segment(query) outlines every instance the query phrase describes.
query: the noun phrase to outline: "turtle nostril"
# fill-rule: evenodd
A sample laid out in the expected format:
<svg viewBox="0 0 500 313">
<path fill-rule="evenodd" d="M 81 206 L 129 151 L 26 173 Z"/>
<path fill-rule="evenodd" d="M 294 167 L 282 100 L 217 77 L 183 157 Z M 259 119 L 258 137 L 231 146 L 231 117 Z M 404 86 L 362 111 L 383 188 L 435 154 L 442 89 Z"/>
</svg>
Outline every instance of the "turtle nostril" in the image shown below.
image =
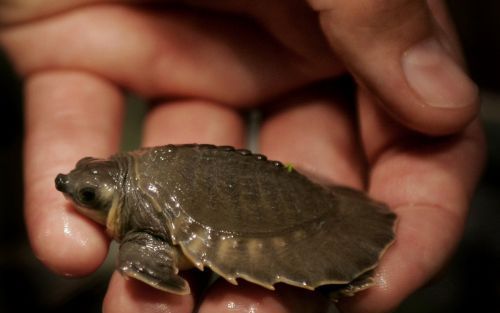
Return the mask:
<svg viewBox="0 0 500 313">
<path fill-rule="evenodd" d="M 62 192 L 66 192 L 68 182 L 67 177 L 67 175 L 62 174 L 58 174 L 55 180 L 56 189 Z"/>
</svg>

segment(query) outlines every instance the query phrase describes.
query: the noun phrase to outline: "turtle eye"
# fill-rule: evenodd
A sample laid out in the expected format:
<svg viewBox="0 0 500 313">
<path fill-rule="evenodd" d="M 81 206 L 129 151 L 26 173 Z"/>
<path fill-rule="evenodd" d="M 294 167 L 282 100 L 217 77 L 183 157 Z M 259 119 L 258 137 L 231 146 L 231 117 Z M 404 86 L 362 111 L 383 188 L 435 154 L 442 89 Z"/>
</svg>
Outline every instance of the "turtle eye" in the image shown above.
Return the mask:
<svg viewBox="0 0 500 313">
<path fill-rule="evenodd" d="M 81 203 L 86 204 L 92 204 L 96 199 L 96 190 L 93 188 L 89 187 L 85 187 L 81 189 L 80 189 L 78 193 L 78 196 Z"/>
</svg>

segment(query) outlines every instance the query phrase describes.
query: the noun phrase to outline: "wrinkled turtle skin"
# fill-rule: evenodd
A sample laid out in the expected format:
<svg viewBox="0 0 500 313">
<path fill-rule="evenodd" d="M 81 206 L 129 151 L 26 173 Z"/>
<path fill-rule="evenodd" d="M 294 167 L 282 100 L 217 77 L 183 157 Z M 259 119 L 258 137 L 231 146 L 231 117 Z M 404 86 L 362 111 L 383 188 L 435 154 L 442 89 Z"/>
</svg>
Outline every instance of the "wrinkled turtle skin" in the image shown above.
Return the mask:
<svg viewBox="0 0 500 313">
<path fill-rule="evenodd" d="M 279 161 L 269 161 L 264 156 L 226 146 L 194 145 L 170 145 L 117 154 L 106 160 L 84 157 L 68 175 L 59 174 L 56 179 L 56 188 L 72 201 L 79 212 L 106 226 L 108 233 L 120 243 L 118 269 L 122 274 L 142 281 L 156 288 L 178 294 L 187 294 L 191 291 L 186 281 L 177 274 L 179 270 L 195 267 L 201 270 L 206 266 L 233 284 L 240 278 L 273 290 L 273 284 L 280 282 L 308 289 L 328 290 L 334 297 L 353 294 L 372 285 L 372 273 L 382 255 L 393 241 L 396 216 L 384 205 L 370 199 L 362 193 L 345 187 L 327 187 L 316 184 L 292 168 L 284 166 Z"/>
</svg>

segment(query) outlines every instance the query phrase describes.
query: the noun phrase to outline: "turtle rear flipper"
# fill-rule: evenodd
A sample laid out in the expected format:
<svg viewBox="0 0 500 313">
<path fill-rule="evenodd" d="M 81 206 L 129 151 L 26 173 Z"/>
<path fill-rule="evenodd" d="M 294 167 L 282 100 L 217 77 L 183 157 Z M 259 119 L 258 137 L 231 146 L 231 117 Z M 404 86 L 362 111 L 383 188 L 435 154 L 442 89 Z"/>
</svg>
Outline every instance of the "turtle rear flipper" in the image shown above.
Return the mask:
<svg viewBox="0 0 500 313">
<path fill-rule="evenodd" d="M 120 246 L 119 252 L 118 269 L 122 274 L 144 282 L 152 287 L 173 293 L 182 295 L 191 293 L 188 283 L 183 278 L 178 275 L 177 260 L 177 250 L 171 246 L 166 242 L 146 233 L 137 232 L 126 235 Z"/>
<path fill-rule="evenodd" d="M 369 288 L 375 284 L 373 277 L 374 273 L 374 270 L 370 270 L 360 276 L 352 281 L 346 284 L 340 284 L 326 285 L 318 287 L 317 290 L 324 294 L 332 301 L 336 302 L 344 296 L 352 296 L 358 292 Z"/>
</svg>

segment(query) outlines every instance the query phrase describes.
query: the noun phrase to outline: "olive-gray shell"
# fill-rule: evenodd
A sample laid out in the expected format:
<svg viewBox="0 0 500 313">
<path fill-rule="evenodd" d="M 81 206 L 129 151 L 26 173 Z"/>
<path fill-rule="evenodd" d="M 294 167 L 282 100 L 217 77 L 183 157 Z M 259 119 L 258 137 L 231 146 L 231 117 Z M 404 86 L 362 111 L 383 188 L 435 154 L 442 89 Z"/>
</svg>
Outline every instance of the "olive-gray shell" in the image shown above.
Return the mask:
<svg viewBox="0 0 500 313">
<path fill-rule="evenodd" d="M 272 289 L 273 283 L 282 282 L 311 289 L 322 285 L 348 283 L 376 266 L 381 255 L 394 239 L 394 228 L 395 216 L 385 205 L 371 200 L 362 193 L 345 187 L 325 187 L 314 183 L 296 171 L 276 161 L 269 161 L 264 156 L 228 147 L 217 147 L 209 145 L 167 146 L 140 150 L 132 154 L 134 161 L 134 174 L 142 189 L 159 209 L 165 211 L 170 221 L 168 226 L 172 242 L 179 245 L 186 256 L 199 268 L 207 266 L 234 284 L 239 277 Z"/>
</svg>

